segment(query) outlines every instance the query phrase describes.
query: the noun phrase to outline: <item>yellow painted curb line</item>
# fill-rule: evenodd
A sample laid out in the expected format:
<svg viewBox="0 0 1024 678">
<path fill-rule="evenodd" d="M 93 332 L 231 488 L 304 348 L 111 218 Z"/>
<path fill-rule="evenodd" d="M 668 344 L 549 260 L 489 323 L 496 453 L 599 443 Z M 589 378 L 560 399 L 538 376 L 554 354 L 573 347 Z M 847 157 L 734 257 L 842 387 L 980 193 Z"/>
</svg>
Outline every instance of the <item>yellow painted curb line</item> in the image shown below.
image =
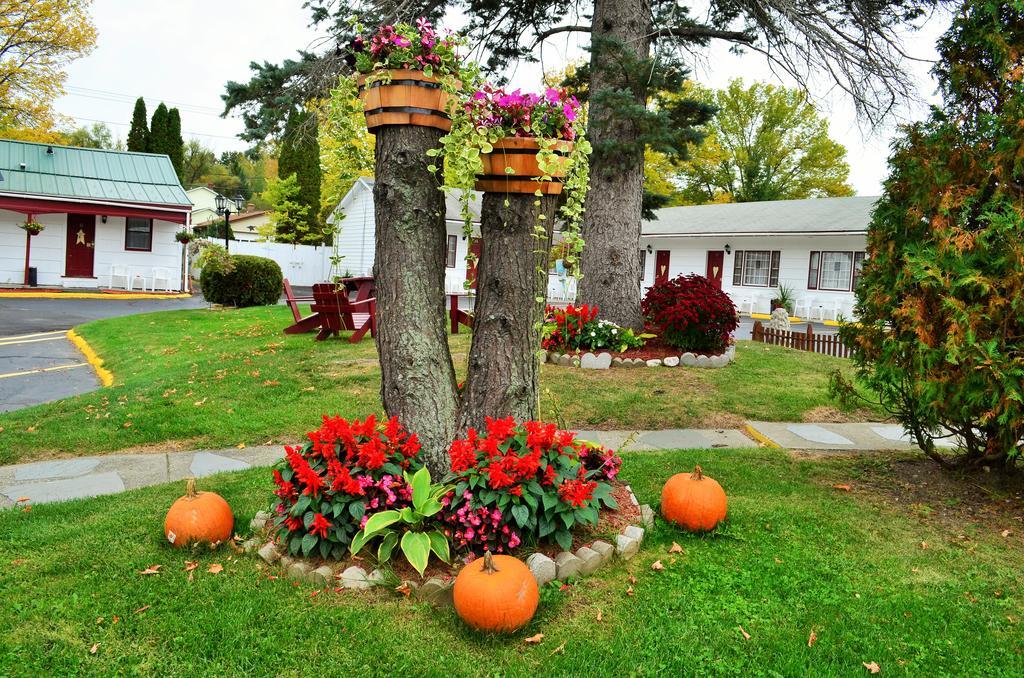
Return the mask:
<svg viewBox="0 0 1024 678">
<path fill-rule="evenodd" d="M 792 323 L 797 323 L 816 322 L 827 326 L 840 327 L 844 324 L 834 320 L 805 320 L 796 316 L 791 316 L 788 320 Z M 748 317 L 761 320 L 770 320 L 771 316 L 767 314 L 759 313 L 753 313 Z M 859 325 L 859 323 L 846 322 L 847 325 Z"/>
<path fill-rule="evenodd" d="M 191 298 L 192 294 L 184 293 L 162 294 L 132 294 L 108 293 L 65 292 L 0 292 L 0 298 L 15 299 L 21 298 L 40 299 L 98 299 L 121 300 L 170 299 Z"/>
<path fill-rule="evenodd" d="M 68 339 L 82 352 L 85 357 L 87 362 L 93 367 L 103 387 L 108 387 L 112 385 L 114 380 L 113 375 L 109 370 L 103 367 L 104 360 L 99 357 L 88 343 L 72 329 L 67 332 Z"/>
<path fill-rule="evenodd" d="M 763 434 L 758 431 L 749 424 L 747 424 L 744 429 L 757 441 L 770 448 L 781 448 L 781 446 Z"/>
</svg>

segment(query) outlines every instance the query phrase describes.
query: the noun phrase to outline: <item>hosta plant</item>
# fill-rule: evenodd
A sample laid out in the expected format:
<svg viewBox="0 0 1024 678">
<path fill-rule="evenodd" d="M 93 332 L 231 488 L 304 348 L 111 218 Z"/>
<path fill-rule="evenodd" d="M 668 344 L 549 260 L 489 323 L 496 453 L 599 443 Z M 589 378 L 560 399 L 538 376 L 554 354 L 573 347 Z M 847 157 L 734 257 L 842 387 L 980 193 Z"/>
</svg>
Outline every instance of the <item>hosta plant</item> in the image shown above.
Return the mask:
<svg viewBox="0 0 1024 678">
<path fill-rule="evenodd" d="M 407 473 L 417 473 L 423 465 L 419 457 L 420 444 L 415 434 L 408 434 L 395 418 L 379 423 L 374 416 L 351 423 L 339 417 L 323 416 L 321 428 L 307 434 L 309 442 L 302 446 L 285 446 L 285 457 L 273 471 L 276 501 L 274 523 L 278 537 L 292 555 L 340 558 L 346 554 L 350 544 L 372 516 L 383 511 L 411 508 L 414 502 L 413 487 L 407 479 Z"/>
<path fill-rule="evenodd" d="M 621 461 L 612 453 L 585 445 L 570 431 L 558 430 L 554 424 L 532 421 L 517 424 L 512 418 L 487 420 L 487 431 L 470 430 L 450 446 L 451 474 L 448 480 L 455 486 L 444 512 L 456 547 L 479 553 L 488 548 L 495 551 L 514 547 L 521 541 L 553 540 L 566 550 L 572 546 L 572 530 L 578 526 L 596 526 L 600 507 L 617 508 L 608 479 L 613 478 Z M 464 518 L 453 528 L 452 515 L 460 516 Z"/>
<path fill-rule="evenodd" d="M 372 542 L 378 540 L 376 554 L 378 563 L 388 562 L 397 546 L 410 564 L 422 575 L 428 563 L 431 551 L 444 562 L 449 562 L 449 545 L 445 534 L 435 527 L 433 519 L 443 508 L 441 499 L 451 490 L 450 486 L 432 484 L 428 468 L 422 467 L 413 475 L 405 474 L 405 481 L 412 490 L 412 504 L 401 508 L 381 511 L 369 517 L 362 530 L 353 539 L 350 545 L 350 552 L 355 555 Z"/>
</svg>

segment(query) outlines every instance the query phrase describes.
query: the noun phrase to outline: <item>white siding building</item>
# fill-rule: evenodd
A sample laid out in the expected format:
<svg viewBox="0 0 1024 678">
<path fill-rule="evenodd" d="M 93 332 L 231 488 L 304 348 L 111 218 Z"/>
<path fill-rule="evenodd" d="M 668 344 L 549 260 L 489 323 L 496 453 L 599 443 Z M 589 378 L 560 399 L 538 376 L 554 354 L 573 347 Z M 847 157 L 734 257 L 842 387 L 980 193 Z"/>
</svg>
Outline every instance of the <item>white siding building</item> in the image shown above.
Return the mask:
<svg viewBox="0 0 1024 678">
<path fill-rule="evenodd" d="M 854 300 L 853 292 L 866 248 L 866 234 L 876 197 L 850 197 L 673 207 L 657 210 L 658 220 L 642 223 L 641 254 L 643 265 L 642 292 L 657 281 L 695 272 L 715 281 L 734 301 L 741 312 L 770 313 L 770 300 L 777 296 L 780 284 L 791 289 L 796 299 L 797 316 L 834 320 L 840 314 L 850 317 Z"/>
</svg>

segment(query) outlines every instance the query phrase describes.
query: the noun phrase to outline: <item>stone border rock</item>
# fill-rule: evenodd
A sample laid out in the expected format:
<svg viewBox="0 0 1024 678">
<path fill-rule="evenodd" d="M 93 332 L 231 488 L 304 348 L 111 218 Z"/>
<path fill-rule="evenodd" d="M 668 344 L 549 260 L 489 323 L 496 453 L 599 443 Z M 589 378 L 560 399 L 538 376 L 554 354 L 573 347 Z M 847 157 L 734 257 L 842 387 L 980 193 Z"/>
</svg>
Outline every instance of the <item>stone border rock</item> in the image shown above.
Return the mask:
<svg viewBox="0 0 1024 678">
<path fill-rule="evenodd" d="M 592 575 L 616 559 L 628 560 L 637 555 L 647 530 L 654 527 L 655 513 L 649 505 L 639 503 L 631 489 L 626 486 L 633 504 L 639 506 L 640 524 L 626 526 L 615 538 L 615 545 L 600 539 L 573 552 L 563 551 L 553 559 L 542 553 L 536 552 L 526 557 L 525 561 L 540 587 L 554 580 L 578 579 Z M 269 565 L 275 565 L 281 568 L 289 579 L 319 586 L 333 586 L 337 589 L 363 590 L 386 584 L 386 577 L 383 571 L 376 569 L 368 573 L 364 568 L 353 565 L 344 568 L 339 564 L 325 564 L 314 569 L 308 562 L 282 554 L 273 540 L 260 544 L 260 540 L 254 538 L 245 542 L 246 552 L 254 552 Z M 431 577 L 424 582 L 405 581 L 401 583 L 418 599 L 439 606 L 451 606 L 454 578 Z M 260 511 L 250 524 L 254 530 L 263 531 L 269 526 L 270 514 Z"/>
<path fill-rule="evenodd" d="M 736 346 L 732 345 L 723 353 L 715 356 L 697 355 L 688 351 L 679 356 L 668 356 L 662 359 L 649 359 L 613 357 L 608 351 L 595 354 L 589 351 L 579 356 L 571 354 L 560 354 L 556 352 L 545 352 L 545 361 L 560 366 L 594 369 L 653 367 L 680 367 L 719 368 L 724 367 L 735 360 Z"/>
</svg>

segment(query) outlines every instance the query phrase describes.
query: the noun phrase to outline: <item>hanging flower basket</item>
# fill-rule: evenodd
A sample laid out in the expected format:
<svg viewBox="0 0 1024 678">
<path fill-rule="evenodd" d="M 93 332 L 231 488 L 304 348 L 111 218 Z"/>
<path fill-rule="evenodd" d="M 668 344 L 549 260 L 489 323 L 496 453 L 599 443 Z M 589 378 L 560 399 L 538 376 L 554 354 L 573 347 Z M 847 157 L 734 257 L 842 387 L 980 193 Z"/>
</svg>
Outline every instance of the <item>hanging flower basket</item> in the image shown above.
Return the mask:
<svg viewBox="0 0 1024 678">
<path fill-rule="evenodd" d="M 175 237 L 176 241 L 182 244 L 186 245 L 193 239 L 193 234 L 186 230 L 183 230 L 176 232 Z"/>
<path fill-rule="evenodd" d="M 37 235 L 45 229 L 44 225 L 37 222 L 32 221 L 28 221 L 19 225 L 19 227 L 26 231 L 28 235 L 33 236 Z"/>
<path fill-rule="evenodd" d="M 545 195 L 557 195 L 562 192 L 563 182 L 568 166 L 569 155 L 573 148 L 573 141 L 557 141 L 552 151 L 555 157 L 551 160 L 557 167 L 549 167 L 547 173 L 540 168 L 540 158 L 541 146 L 535 137 L 506 137 L 493 144 L 493 152 L 481 154 L 482 172 L 476 176 L 475 189 L 482 192 L 532 194 L 539 190 Z M 536 181 L 548 175 L 552 180 Z"/>
<path fill-rule="evenodd" d="M 451 97 L 438 79 L 427 75 L 422 70 L 396 69 L 375 72 L 359 76 L 357 80 L 359 98 L 363 103 L 367 126 L 371 132 L 384 125 L 410 125 L 436 128 L 446 132 L 451 129 L 450 105 Z"/>
</svg>

